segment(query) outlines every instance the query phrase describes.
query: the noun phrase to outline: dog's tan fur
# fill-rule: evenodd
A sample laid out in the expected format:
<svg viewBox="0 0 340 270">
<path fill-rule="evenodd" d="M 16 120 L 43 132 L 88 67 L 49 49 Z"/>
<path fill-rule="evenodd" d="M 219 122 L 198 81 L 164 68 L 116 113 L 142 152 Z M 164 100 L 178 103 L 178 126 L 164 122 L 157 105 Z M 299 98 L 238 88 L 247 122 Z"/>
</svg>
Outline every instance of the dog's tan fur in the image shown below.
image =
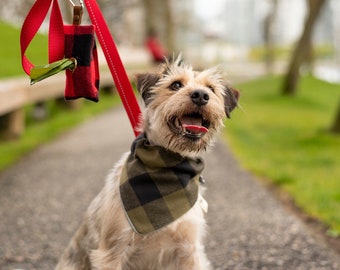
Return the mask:
<svg viewBox="0 0 340 270">
<path fill-rule="evenodd" d="M 127 219 L 121 201 L 119 191 L 119 180 L 122 168 L 128 154 L 125 154 L 106 179 L 106 185 L 89 207 L 86 213 L 82 224 L 74 236 L 55 269 L 60 270 L 91 269 L 110 270 L 132 270 L 136 269 L 147 270 L 176 270 L 180 269 L 191 270 L 210 269 L 210 264 L 205 254 L 202 242 L 205 231 L 205 223 L 203 210 L 200 200 L 183 216 L 169 225 L 155 232 L 143 236 L 133 231 Z M 168 61 L 162 65 L 158 73 L 151 73 L 137 75 L 137 87 L 145 101 L 146 107 L 141 126 L 141 131 L 146 133 L 151 144 L 159 145 L 185 156 L 197 156 L 211 144 L 216 133 L 223 125 L 223 119 L 237 105 L 238 91 L 226 86 L 221 74 L 217 69 L 213 69 L 197 72 L 190 67 L 182 63 L 182 59 L 178 58 L 172 62 Z M 198 111 L 209 124 L 209 131 L 198 139 L 189 138 L 169 126 L 169 122 L 177 123 L 181 116 Z M 209 95 L 209 103 L 199 106 L 192 101 L 191 94 L 199 88 Z"/>
</svg>

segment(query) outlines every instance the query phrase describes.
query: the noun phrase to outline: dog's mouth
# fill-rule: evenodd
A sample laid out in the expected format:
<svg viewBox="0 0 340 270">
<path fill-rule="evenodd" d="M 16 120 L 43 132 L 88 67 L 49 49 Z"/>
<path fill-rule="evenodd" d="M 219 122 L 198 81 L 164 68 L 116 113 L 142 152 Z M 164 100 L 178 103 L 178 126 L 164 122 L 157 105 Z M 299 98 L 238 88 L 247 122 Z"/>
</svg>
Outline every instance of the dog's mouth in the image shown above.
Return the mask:
<svg viewBox="0 0 340 270">
<path fill-rule="evenodd" d="M 201 137 L 209 131 L 210 122 L 208 120 L 204 119 L 203 115 L 199 113 L 189 113 L 191 114 L 186 114 L 180 117 L 178 117 L 174 116 L 169 119 L 168 124 L 169 128 L 175 133 L 191 139 L 194 140 L 200 139 Z"/>
</svg>

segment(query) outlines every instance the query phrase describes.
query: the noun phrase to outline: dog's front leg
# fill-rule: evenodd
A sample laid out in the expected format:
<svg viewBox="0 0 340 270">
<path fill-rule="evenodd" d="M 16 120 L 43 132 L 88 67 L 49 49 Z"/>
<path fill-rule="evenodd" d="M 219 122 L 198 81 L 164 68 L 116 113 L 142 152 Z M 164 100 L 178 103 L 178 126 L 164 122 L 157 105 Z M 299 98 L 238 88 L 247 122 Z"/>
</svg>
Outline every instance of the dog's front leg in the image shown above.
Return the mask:
<svg viewBox="0 0 340 270">
<path fill-rule="evenodd" d="M 201 244 L 188 244 L 190 243 L 183 244 L 183 243 L 179 245 L 173 246 L 171 250 L 166 251 L 161 254 L 161 269 L 172 270 L 177 270 L 181 269 L 186 270 L 210 270 L 211 268 L 209 260 L 208 260 L 203 247 Z"/>
<path fill-rule="evenodd" d="M 202 244 L 198 243 L 199 244 L 196 244 L 194 251 L 188 258 L 186 264 L 187 262 L 187 266 L 184 268 L 182 269 L 199 270 L 210 270 L 211 268 L 210 262 L 209 261 L 204 250 L 204 246 Z M 185 266 L 185 261 L 184 264 Z"/>
<path fill-rule="evenodd" d="M 122 270 L 129 260 L 130 256 L 134 249 L 134 245 L 132 244 L 133 236 L 131 231 L 124 232 L 120 231 L 114 237 L 110 238 L 106 238 L 102 239 L 104 241 L 99 244 L 99 248 L 95 250 L 91 251 L 90 257 L 91 263 L 94 269 L 105 270 Z"/>
<path fill-rule="evenodd" d="M 88 238 L 87 233 L 87 227 L 85 222 L 79 228 L 67 247 L 59 261 L 57 266 L 56 266 L 55 270 L 90 270 L 91 266 L 88 254 L 91 244 Z"/>
<path fill-rule="evenodd" d="M 203 245 L 198 252 L 197 250 L 195 257 L 196 257 L 196 266 L 192 269 L 208 270 L 212 269 L 211 266 L 210 261 L 208 259 L 206 254 L 203 249 L 204 249 Z"/>
</svg>

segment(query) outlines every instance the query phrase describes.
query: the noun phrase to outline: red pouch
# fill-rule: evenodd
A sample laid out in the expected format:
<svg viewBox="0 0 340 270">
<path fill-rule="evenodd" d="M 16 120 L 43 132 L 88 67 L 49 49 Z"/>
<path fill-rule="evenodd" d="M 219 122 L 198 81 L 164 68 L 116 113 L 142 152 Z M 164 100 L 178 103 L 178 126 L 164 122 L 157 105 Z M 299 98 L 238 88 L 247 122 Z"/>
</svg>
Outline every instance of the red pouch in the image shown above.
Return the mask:
<svg viewBox="0 0 340 270">
<path fill-rule="evenodd" d="M 69 100 L 72 99 L 76 99 L 82 97 L 96 102 L 98 101 L 99 79 L 98 57 L 97 53 L 95 40 L 94 37 L 95 29 L 93 25 L 87 25 L 83 26 L 77 25 L 64 25 L 65 41 L 65 58 L 74 58 L 76 61 L 76 68 L 73 70 L 66 70 L 66 78 L 65 99 Z"/>
</svg>

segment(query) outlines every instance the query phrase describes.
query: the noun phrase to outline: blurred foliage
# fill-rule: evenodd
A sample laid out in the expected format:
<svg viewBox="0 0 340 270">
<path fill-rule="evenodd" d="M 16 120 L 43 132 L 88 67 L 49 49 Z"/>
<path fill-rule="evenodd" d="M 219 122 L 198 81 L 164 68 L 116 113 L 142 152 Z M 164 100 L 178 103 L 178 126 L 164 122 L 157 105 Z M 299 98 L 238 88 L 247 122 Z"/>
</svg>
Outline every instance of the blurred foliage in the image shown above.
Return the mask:
<svg viewBox="0 0 340 270">
<path fill-rule="evenodd" d="M 0 22 L 0 33 L 2 41 L 0 44 L 0 57 L 1 61 L 0 70 L 0 78 L 11 77 L 9 76 L 25 75 L 21 65 L 20 42 L 20 29 L 12 26 L 3 22 Z M 45 64 L 48 62 L 47 53 L 47 35 L 37 34 L 33 40 L 27 51 L 27 56 L 34 64 L 39 65 Z"/>
<path fill-rule="evenodd" d="M 262 46 L 257 46 L 259 47 L 254 47 L 250 49 L 249 54 L 249 59 L 253 61 L 265 61 L 266 59 L 267 50 L 266 48 Z M 291 52 L 291 48 L 289 47 L 279 47 L 277 46 L 273 48 L 273 52 L 274 58 L 276 61 L 281 60 L 287 60 Z"/>
<path fill-rule="evenodd" d="M 241 105 L 244 110 L 236 110 L 231 121 L 226 121 L 226 135 L 232 148 L 245 167 L 260 177 L 272 182 L 290 195 L 298 206 L 308 214 L 321 220 L 331 226 L 332 231 L 340 232 L 340 136 L 333 135 L 328 131 L 337 103 L 340 94 L 339 85 L 331 84 L 318 80 L 312 77 L 303 77 L 299 87 L 298 95 L 293 98 L 278 95 L 282 77 L 267 77 L 257 80 L 239 85 L 241 92 Z"/>
<path fill-rule="evenodd" d="M 325 44 L 321 45 L 319 44 L 314 47 L 314 57 L 317 59 L 322 60 L 333 59 L 335 54 L 335 52 L 334 47 L 330 44 Z M 273 51 L 274 55 L 274 59 L 277 61 L 281 61 L 282 60 L 287 61 L 289 58 L 292 52 L 292 46 L 286 46 L 284 47 L 276 46 Z M 249 55 L 249 59 L 253 61 L 265 61 L 267 52 L 266 53 L 266 48 L 262 46 L 258 46 L 250 49 Z"/>
<path fill-rule="evenodd" d="M 315 50 L 315 57 L 318 59 L 334 59 L 334 57 L 336 53 L 334 46 L 333 46 L 330 44 L 325 44 L 321 45 L 317 45 L 314 50 Z"/>
</svg>

